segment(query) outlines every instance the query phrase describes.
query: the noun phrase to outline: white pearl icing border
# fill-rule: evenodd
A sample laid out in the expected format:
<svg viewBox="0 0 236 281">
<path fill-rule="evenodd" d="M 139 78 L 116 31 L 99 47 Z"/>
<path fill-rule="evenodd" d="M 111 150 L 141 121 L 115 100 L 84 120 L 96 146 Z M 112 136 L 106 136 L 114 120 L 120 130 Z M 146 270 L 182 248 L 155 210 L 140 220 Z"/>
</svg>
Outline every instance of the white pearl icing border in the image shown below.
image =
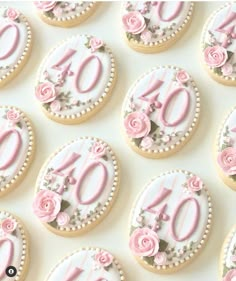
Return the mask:
<svg viewBox="0 0 236 281">
<path fill-rule="evenodd" d="M 32 124 L 31 122 L 24 112 L 20 109 L 14 106 L 0 106 L 1 109 L 7 109 L 11 110 L 11 109 L 15 110 L 19 112 L 21 117 L 25 123 L 26 124 L 29 136 L 29 143 L 25 160 L 17 174 L 11 179 L 11 181 L 1 188 L 0 189 L 0 194 L 1 196 L 1 192 L 5 192 L 9 187 L 10 189 L 12 185 L 16 184 L 17 181 L 19 177 L 23 175 L 26 171 L 25 171 L 28 167 L 30 162 L 31 162 L 33 155 L 34 148 L 35 144 L 35 137 L 33 131 Z"/>
<path fill-rule="evenodd" d="M 17 71 L 17 68 L 19 68 L 24 60 L 26 59 L 25 57 L 27 56 L 29 51 L 30 51 L 32 43 L 32 31 L 29 23 L 26 17 L 19 11 L 20 13 L 20 19 L 23 20 L 24 24 L 26 25 L 27 33 L 27 39 L 25 47 L 23 52 L 21 56 L 15 64 L 14 66 L 10 68 L 8 72 L 1 77 L 0 78 L 0 84 L 16 71 Z M 7 9 L 10 7 L 7 7 L 3 6 L 2 9 Z"/>
<path fill-rule="evenodd" d="M 146 153 L 153 154 L 162 154 L 174 150 L 184 142 L 185 142 L 187 138 L 189 138 L 192 132 L 196 127 L 199 120 L 200 114 L 200 106 L 201 108 L 200 101 L 200 94 L 196 85 L 196 84 L 191 75 L 190 76 L 190 81 L 189 81 L 192 85 L 194 89 L 196 97 L 196 108 L 195 113 L 192 124 L 191 125 L 188 130 L 180 140 L 174 144 L 170 146 L 168 146 L 164 149 L 157 149 L 153 150 L 151 149 L 139 148 L 132 139 L 133 138 L 128 138 L 133 146 Z M 176 66 L 166 65 L 168 66 L 158 66 L 153 68 L 147 72 L 146 72 L 139 77 L 135 82 L 129 89 L 127 93 L 133 92 L 133 88 L 135 88 L 137 83 L 150 73 L 154 71 L 155 70 L 168 68 L 171 69 L 178 71 L 182 70 L 182 69 Z M 126 102 L 130 97 L 131 96 L 126 96 L 124 103 L 123 102 L 122 112 L 125 112 Z"/>
<path fill-rule="evenodd" d="M 76 18 L 80 18 L 81 16 L 86 14 L 87 13 L 92 9 L 96 7 L 93 6 L 96 6 L 97 3 L 94 1 L 90 3 L 88 7 L 87 7 L 79 13 L 76 14 L 72 16 L 60 17 L 61 18 L 56 17 L 52 18 L 48 16 L 43 12 L 39 13 L 48 20 L 52 21 L 53 22 L 59 22 L 72 21 L 76 19 Z"/>
<path fill-rule="evenodd" d="M 182 31 L 191 20 L 192 14 L 193 16 L 194 2 L 191 2 L 191 7 L 190 5 L 188 13 L 187 15 L 182 24 L 183 25 L 181 25 L 169 35 L 165 38 L 159 40 L 155 42 L 147 42 L 145 43 L 141 41 L 140 42 L 132 38 L 128 41 L 131 41 L 136 44 L 137 44 L 142 47 L 156 47 L 163 44 L 164 43 L 168 42 L 172 39 L 175 39 Z"/>
<path fill-rule="evenodd" d="M 84 251 L 91 251 L 89 250 L 96 251 L 102 251 L 100 250 L 108 251 L 102 248 L 96 247 L 82 247 L 84 248 L 80 248 L 77 250 L 68 255 L 61 260 L 60 261 L 50 272 L 47 277 L 46 281 L 48 281 L 51 275 L 64 261 L 68 259 L 75 254 Z M 124 281 L 126 280 L 124 274 L 124 273 L 120 264 L 116 258 L 115 258 L 113 254 L 112 253 L 113 259 L 114 257 L 113 261 L 119 273 L 120 277 L 120 281 Z"/>
<path fill-rule="evenodd" d="M 230 244 L 233 238 L 236 234 L 236 224 L 230 231 L 225 240 L 223 244 L 222 253 L 221 270 L 222 271 L 222 264 L 223 266 L 226 262 L 226 260 Z M 222 272 L 221 273 L 222 276 Z"/>
<path fill-rule="evenodd" d="M 85 109 L 87 110 L 82 110 L 81 112 L 76 114 L 64 115 L 54 112 L 46 110 L 46 112 L 52 116 L 53 117 L 60 118 L 63 120 L 67 119 L 68 120 L 72 119 L 72 120 L 80 118 L 91 112 L 104 102 L 104 100 L 110 93 L 111 88 L 112 88 L 115 81 L 116 64 L 115 61 L 114 56 L 110 48 L 109 49 L 105 43 L 104 44 L 105 50 L 108 54 L 110 57 L 111 65 L 110 74 L 108 80 L 108 82 L 105 88 L 104 93 L 102 93 L 99 99 L 92 104 Z M 43 70 L 47 60 L 56 49 L 62 45 L 67 43 L 79 36 L 83 35 L 84 36 L 88 39 L 94 36 L 90 35 L 84 34 L 79 34 L 81 35 L 76 35 L 62 41 L 51 49 L 51 50 L 46 56 L 42 62 L 39 68 L 37 78 L 36 85 L 40 83 L 40 75 Z"/>
<path fill-rule="evenodd" d="M 223 9 L 227 7 L 232 4 L 232 2 L 228 2 L 216 10 L 210 15 L 203 28 L 203 31 L 201 37 L 201 46 L 202 58 L 203 58 L 204 46 L 205 42 L 202 40 L 205 38 L 205 34 L 206 34 L 208 30 L 207 28 L 209 24 L 218 13 Z M 220 75 L 217 73 L 213 71 L 213 67 L 209 67 L 205 62 L 204 59 L 202 59 L 203 62 L 205 67 L 211 72 L 211 74 L 216 76 L 221 79 L 223 79 L 227 81 L 236 81 L 236 77 L 232 77 L 228 76 Z"/>
<path fill-rule="evenodd" d="M 49 162 L 58 154 L 68 146 L 72 144 L 77 142 L 79 140 L 88 140 L 86 139 L 93 141 L 102 142 L 103 143 L 110 154 L 112 159 L 112 163 L 114 168 L 114 179 L 109 196 L 105 203 L 104 203 L 102 208 L 96 215 L 96 216 L 86 222 L 81 224 L 76 227 L 61 227 L 57 230 L 62 231 L 70 232 L 73 231 L 80 231 L 91 225 L 97 221 L 97 220 L 102 219 L 104 218 L 104 214 L 108 211 L 106 210 L 111 207 L 111 205 L 114 201 L 119 188 L 120 177 L 119 172 L 119 167 L 117 159 L 112 149 L 109 144 L 102 140 L 94 137 L 90 137 L 86 136 L 88 137 L 81 137 L 67 143 L 61 147 L 49 157 L 45 163 L 42 167 L 39 173 L 39 175 L 36 182 L 36 194 L 40 189 L 41 175 L 45 168 L 46 167 L 47 167 Z"/>
<path fill-rule="evenodd" d="M 173 264 L 167 265 L 159 265 L 153 268 L 155 268 L 155 269 L 160 270 L 170 270 L 180 266 L 181 265 L 185 263 L 190 261 L 194 256 L 196 256 L 204 245 L 209 235 L 212 223 L 212 204 L 210 195 L 208 189 L 204 187 L 204 191 L 206 192 L 208 204 L 208 208 L 209 212 L 208 215 L 206 228 L 204 232 L 201 240 L 194 251 L 188 256 Z M 196 176 L 193 173 L 185 170 L 179 169 L 175 169 L 177 170 L 173 170 L 166 172 L 162 173 L 158 176 L 153 178 L 147 183 L 138 195 L 133 205 L 132 210 L 130 216 L 130 220 L 129 225 L 131 226 L 132 225 L 131 221 L 134 214 L 134 211 L 138 201 L 139 201 L 143 193 L 146 189 L 152 182 L 158 178 L 174 173 L 182 173 L 188 176 Z M 152 268 L 154 267 L 150 265 L 141 257 L 142 262 L 148 267 Z M 130 231 L 130 226 L 129 229 Z"/>
<path fill-rule="evenodd" d="M 22 241 L 22 254 L 19 268 L 17 268 L 17 273 L 15 277 L 14 276 L 14 281 L 19 281 L 21 277 L 22 271 L 26 270 L 25 269 L 25 264 L 27 259 L 26 258 L 28 254 L 27 250 L 29 246 L 28 244 L 27 234 L 25 228 L 21 222 L 13 215 L 6 211 L 0 211 L 0 213 L 1 213 L 11 219 L 16 220 L 17 224 L 17 228 L 19 229 L 21 235 Z"/>
</svg>

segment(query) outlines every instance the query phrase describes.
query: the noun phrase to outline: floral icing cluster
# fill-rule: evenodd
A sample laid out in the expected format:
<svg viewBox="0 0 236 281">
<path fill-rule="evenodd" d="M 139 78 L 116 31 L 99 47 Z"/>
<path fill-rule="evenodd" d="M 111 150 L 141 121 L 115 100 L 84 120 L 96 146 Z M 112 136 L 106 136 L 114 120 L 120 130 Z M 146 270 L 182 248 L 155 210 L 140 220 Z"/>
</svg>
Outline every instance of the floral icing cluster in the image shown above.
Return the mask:
<svg viewBox="0 0 236 281">
<path fill-rule="evenodd" d="M 214 72 L 220 75 L 226 76 L 231 76 L 235 71 L 236 64 L 233 63 L 233 55 L 235 54 L 227 49 L 229 47 L 224 47 L 222 43 L 221 43 L 216 39 L 211 31 L 208 31 L 209 37 L 209 43 L 205 44 L 204 53 L 204 60 L 207 65 L 211 68 L 212 68 Z M 231 42 L 229 38 L 228 45 L 230 46 Z"/>
<path fill-rule="evenodd" d="M 74 75 L 73 71 L 67 70 L 66 76 L 64 73 L 64 68 L 58 75 L 57 81 L 52 81 L 51 77 L 47 71 L 44 72 L 44 78 L 45 82 L 40 82 L 35 90 L 35 95 L 38 101 L 43 105 L 46 110 L 50 109 L 52 113 L 57 113 L 64 110 L 68 110 L 74 107 L 78 107 L 87 104 L 81 102 L 73 97 L 70 91 L 66 93 L 64 92 L 62 87 L 66 81 L 66 77 L 69 76 L 69 77 Z M 104 42 L 98 38 L 92 37 L 88 41 L 85 45 L 92 53 L 98 51 L 103 51 L 105 50 L 104 46 Z M 87 102 L 88 104 L 92 102 L 90 98 Z"/>
<path fill-rule="evenodd" d="M 96 263 L 96 265 L 100 268 L 102 268 L 106 270 L 107 271 L 111 268 L 112 268 L 113 261 L 114 259 L 112 255 L 106 251 L 103 250 L 99 252 L 94 256 L 94 259 Z"/>
<path fill-rule="evenodd" d="M 9 218 L 7 218 L 3 219 L 0 223 L 0 237 L 3 236 L 4 236 L 8 234 L 12 234 L 13 236 L 15 229 L 16 231 L 17 226 L 17 222 L 13 219 Z"/>
<path fill-rule="evenodd" d="M 8 8 L 4 13 L 4 18 L 5 16 L 8 20 L 18 22 L 18 23 L 20 22 L 19 18 L 20 14 L 19 11 L 16 10 L 12 8 Z"/>
<path fill-rule="evenodd" d="M 20 112 L 14 109 L 9 109 L 8 111 L 7 109 L 5 116 L 4 114 L 3 118 L 6 119 L 10 127 L 11 126 L 15 126 L 15 125 L 19 127 L 20 128 L 22 127 L 21 120 L 22 119 L 21 116 Z"/>
<path fill-rule="evenodd" d="M 140 227 L 131 226 L 131 233 L 129 242 L 129 246 L 131 250 L 134 255 L 142 258 L 149 264 L 153 266 L 160 266 L 165 265 L 176 257 L 180 257 L 185 255 L 188 249 L 190 251 L 194 244 L 192 240 L 188 246 L 184 246 L 183 249 L 176 250 L 175 248 L 170 246 L 168 242 L 160 238 L 157 231 L 161 230 L 161 221 L 167 221 L 171 218 L 167 214 L 163 214 L 159 216 L 155 223 L 155 227 L 151 225 L 145 223 L 144 212 L 146 211 L 142 210 L 136 220 Z M 188 180 L 183 185 L 190 193 L 200 195 L 204 185 L 202 181 L 199 177 L 195 176 L 189 176 Z"/>
<path fill-rule="evenodd" d="M 170 144 L 170 142 L 178 138 L 181 132 L 174 132 L 170 134 L 164 132 L 164 130 L 160 130 L 160 128 L 158 124 L 152 120 L 150 115 L 156 110 L 160 109 L 163 105 L 158 100 L 154 99 L 150 102 L 144 99 L 142 101 L 143 105 L 141 107 L 135 104 L 132 97 L 131 102 L 129 106 L 132 112 L 125 111 L 124 126 L 125 130 L 128 137 L 133 139 L 134 143 L 139 147 L 146 149 L 151 149 L 155 145 L 159 146 L 164 145 L 164 146 Z M 178 85 L 183 86 L 187 86 L 190 79 L 189 74 L 183 70 L 178 70 L 175 76 L 175 80 Z"/>
<path fill-rule="evenodd" d="M 236 278 L 236 245 L 234 245 L 232 250 L 231 251 L 230 260 L 233 266 L 227 266 L 225 261 L 225 264 L 224 262 L 223 275 L 223 281 L 234 281 Z"/>
</svg>

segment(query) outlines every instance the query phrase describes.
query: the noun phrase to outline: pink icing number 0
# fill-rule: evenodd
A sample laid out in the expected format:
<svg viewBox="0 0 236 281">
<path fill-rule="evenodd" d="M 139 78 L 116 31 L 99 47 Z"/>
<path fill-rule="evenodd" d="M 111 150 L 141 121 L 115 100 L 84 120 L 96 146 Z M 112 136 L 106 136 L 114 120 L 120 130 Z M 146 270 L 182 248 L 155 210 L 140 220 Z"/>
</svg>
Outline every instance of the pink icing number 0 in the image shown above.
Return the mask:
<svg viewBox="0 0 236 281">
<path fill-rule="evenodd" d="M 8 249 L 7 253 L 4 257 L 4 259 L 2 259 L 3 263 L 3 264 L 0 265 L 0 281 L 4 276 L 5 278 L 5 271 L 7 267 L 11 264 L 13 258 L 14 252 L 14 246 L 13 242 L 9 239 L 5 238 L 1 239 L 0 240 L 0 249 L 4 244 L 7 245 L 8 245 Z"/>
<path fill-rule="evenodd" d="M 18 26 L 17 26 L 14 24 L 6 24 L 0 31 L 0 37 L 8 30 L 12 28 L 15 30 L 15 36 L 12 38 L 10 39 L 13 40 L 9 42 L 12 42 L 10 45 L 8 41 L 9 47 L 9 48 L 6 53 L 1 56 L 0 55 L 0 60 L 3 60 L 7 58 L 12 55 L 15 51 L 19 43 L 20 32 Z"/>
<path fill-rule="evenodd" d="M 196 199 L 191 197 L 186 197 L 188 198 L 183 199 L 177 206 L 170 221 L 170 233 L 172 237 L 175 241 L 182 241 L 186 240 L 191 237 L 192 234 L 194 233 L 198 226 L 200 214 L 200 207 L 199 203 Z M 183 237 L 179 238 L 176 233 L 176 226 L 175 228 L 176 219 L 181 209 L 188 201 L 189 201 L 193 202 L 195 207 L 195 211 L 193 215 L 193 222 L 191 227 L 189 231 Z M 165 211 L 168 205 L 166 203 L 163 205 L 157 210 L 153 210 L 152 208 L 158 205 L 166 198 L 172 193 L 172 190 L 165 188 L 164 187 L 161 191 L 153 201 L 152 203 L 148 205 L 145 209 L 145 211 L 155 214 L 157 219 L 167 221 L 171 218 L 165 213 Z M 153 230 L 157 229 L 156 228 L 156 222 L 153 226 Z"/>
<path fill-rule="evenodd" d="M 163 18 L 163 11 L 162 13 L 163 6 L 167 4 L 167 3 L 163 1 L 164 2 L 160 1 L 162 2 L 158 2 L 157 8 L 157 12 L 158 16 L 159 17 L 161 21 L 168 22 L 172 21 L 173 20 L 178 16 L 181 11 L 183 6 L 183 2 L 177 2 L 176 5 L 175 9 L 173 13 L 173 14 L 166 18 Z"/>
<path fill-rule="evenodd" d="M 79 277 L 84 270 L 78 267 L 73 267 L 75 268 L 70 269 L 66 275 L 66 276 L 63 281 L 74 281 L 78 280 L 77 278 Z M 106 279 L 99 277 L 101 278 L 99 278 L 93 281 L 107 281 Z"/>
</svg>

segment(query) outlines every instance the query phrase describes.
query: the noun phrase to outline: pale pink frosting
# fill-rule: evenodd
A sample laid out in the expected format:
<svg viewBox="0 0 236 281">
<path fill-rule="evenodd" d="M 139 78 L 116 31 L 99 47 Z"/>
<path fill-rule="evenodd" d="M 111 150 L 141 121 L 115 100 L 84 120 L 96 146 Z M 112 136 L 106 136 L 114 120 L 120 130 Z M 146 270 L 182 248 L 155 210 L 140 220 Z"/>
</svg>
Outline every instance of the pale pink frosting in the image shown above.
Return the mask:
<svg viewBox="0 0 236 281">
<path fill-rule="evenodd" d="M 51 222 L 55 220 L 59 212 L 60 212 L 61 204 L 62 199 L 60 195 L 52 191 L 48 190 L 40 190 L 37 194 L 34 200 L 33 205 L 33 210 L 36 216 L 43 222 Z"/>
<path fill-rule="evenodd" d="M 56 218 L 56 219 L 58 226 L 64 226 L 68 225 L 68 224 L 70 220 L 70 216 L 65 212 L 59 212 Z"/>
<path fill-rule="evenodd" d="M 61 104 L 59 100 L 55 100 L 50 104 L 50 108 L 52 112 L 59 112 L 61 109 Z"/>
<path fill-rule="evenodd" d="M 6 218 L 6 219 L 2 221 L 1 226 L 3 233 L 8 234 L 10 234 L 16 229 L 17 225 L 16 221 L 9 218 Z"/>
<path fill-rule="evenodd" d="M 202 180 L 198 177 L 197 176 L 193 176 L 187 180 L 187 185 L 189 190 L 193 192 L 195 192 L 199 191 L 203 188 L 203 184 Z"/>
<path fill-rule="evenodd" d="M 141 142 L 141 144 L 140 144 L 142 148 L 148 149 L 151 148 L 154 142 L 152 138 L 147 136 L 148 137 L 144 137 Z"/>
<path fill-rule="evenodd" d="M 182 84 L 188 82 L 190 78 L 189 74 L 184 70 L 181 70 L 177 72 L 176 76 L 176 80 L 180 83 Z"/>
<path fill-rule="evenodd" d="M 140 111 L 141 112 L 138 111 L 134 112 L 133 112 L 127 115 L 124 121 L 124 125 L 126 130 L 127 135 L 132 138 L 139 138 L 144 137 L 148 135 L 151 129 L 151 123 L 148 116 L 144 113 Z"/>
<path fill-rule="evenodd" d="M 228 63 L 227 63 L 223 65 L 221 69 L 222 70 L 222 74 L 225 76 L 230 76 L 233 72 L 233 68 L 232 64 Z"/>
<path fill-rule="evenodd" d="M 20 113 L 17 111 L 13 109 L 11 109 L 7 111 L 6 116 L 7 116 L 7 120 L 8 120 L 15 124 L 19 122 L 21 119 Z"/>
<path fill-rule="evenodd" d="M 149 43 L 151 41 L 152 37 L 152 33 L 147 29 L 145 29 L 141 34 L 141 38 L 145 43 Z"/>
<path fill-rule="evenodd" d="M 105 144 L 99 143 L 100 142 L 95 142 L 92 147 L 91 150 L 91 154 L 92 158 L 97 159 L 103 157 L 106 153 L 106 148 Z"/>
<path fill-rule="evenodd" d="M 58 1 L 34 1 L 34 4 L 37 8 L 38 9 L 43 11 L 46 12 L 51 10 L 56 6 L 57 2 Z"/>
<path fill-rule="evenodd" d="M 63 12 L 62 8 L 59 6 L 55 6 L 53 10 L 53 15 L 54 13 L 55 17 L 61 17 Z"/>
<path fill-rule="evenodd" d="M 125 31 L 134 34 L 139 34 L 143 32 L 146 27 L 145 19 L 144 18 L 141 13 L 137 12 L 138 11 L 134 11 L 126 14 L 122 17 L 122 20 Z"/>
<path fill-rule="evenodd" d="M 207 47 L 204 51 L 204 58 L 207 65 L 214 68 L 223 66 L 226 62 L 228 58 L 227 50 L 224 47 L 218 45 L 211 47 L 212 46 Z"/>
<path fill-rule="evenodd" d="M 9 19 L 14 21 L 15 20 L 19 17 L 20 13 L 16 10 L 12 8 L 8 8 L 6 12 L 6 15 Z"/>
<path fill-rule="evenodd" d="M 231 147 L 228 147 L 218 154 L 218 158 L 217 158 L 219 166 L 221 167 L 225 174 L 230 175 L 235 175 L 236 173 L 236 149 Z"/>
<path fill-rule="evenodd" d="M 233 269 L 228 271 L 223 279 L 223 281 L 236 281 L 236 269 Z"/>
<path fill-rule="evenodd" d="M 51 102 L 56 99 L 57 95 L 55 87 L 51 82 L 46 82 L 39 84 L 36 89 L 35 94 L 37 99 L 42 103 L 47 103 Z"/>
<path fill-rule="evenodd" d="M 154 256 L 158 253 L 159 249 L 159 239 L 156 232 L 155 232 L 147 227 L 143 227 L 145 228 L 137 228 L 132 234 L 129 241 L 129 246 L 134 255 L 138 256 L 149 257 Z"/>
<path fill-rule="evenodd" d="M 159 252 L 155 255 L 154 262 L 156 265 L 165 265 L 167 261 L 167 256 L 165 252 Z"/>
<path fill-rule="evenodd" d="M 98 49 L 102 47 L 104 44 L 105 43 L 101 40 L 97 38 L 93 37 L 94 38 L 91 38 L 89 42 L 89 46 L 91 47 L 91 51 L 94 52 Z"/>
<path fill-rule="evenodd" d="M 95 255 L 95 259 L 98 264 L 102 267 L 106 267 L 111 265 L 113 261 L 113 256 L 109 253 L 105 251 L 101 251 Z"/>
</svg>

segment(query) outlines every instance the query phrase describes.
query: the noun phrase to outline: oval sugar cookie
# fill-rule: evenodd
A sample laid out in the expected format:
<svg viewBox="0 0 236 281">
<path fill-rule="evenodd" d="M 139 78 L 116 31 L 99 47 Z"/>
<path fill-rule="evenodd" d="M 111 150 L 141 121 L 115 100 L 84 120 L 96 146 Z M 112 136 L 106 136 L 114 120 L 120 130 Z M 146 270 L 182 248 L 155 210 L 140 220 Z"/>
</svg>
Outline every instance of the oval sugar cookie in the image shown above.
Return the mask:
<svg viewBox="0 0 236 281">
<path fill-rule="evenodd" d="M 236 41 L 235 25 L 236 19 L 236 2 L 228 2 L 223 6 L 216 10 L 210 17 L 204 26 L 201 43 L 202 56 L 204 65 L 210 76 L 218 82 L 225 84 L 225 85 L 236 86 L 236 55 L 235 57 Z"/>
<path fill-rule="evenodd" d="M 0 88 L 12 79 L 12 78 L 18 74 L 23 67 L 27 61 L 30 53 L 32 42 L 32 38 L 31 29 L 28 22 L 24 16 L 17 10 L 13 8 L 7 7 L 0 7 Z"/>
<path fill-rule="evenodd" d="M 40 68 L 35 93 L 37 99 L 40 103 L 45 114 L 54 121 L 66 124 L 75 124 L 84 121 L 99 110 L 107 100 L 111 94 L 115 81 L 115 64 L 113 56 L 109 48 L 99 39 L 91 36 L 79 35 L 69 39 L 53 49 L 45 59 Z"/>
<path fill-rule="evenodd" d="M 222 125 L 218 133 L 216 147 L 216 154 L 217 168 L 218 172 L 224 183 L 236 191 L 236 106 L 227 116 Z"/>
<path fill-rule="evenodd" d="M 34 148 L 35 144 L 33 131 L 31 123 L 27 116 L 19 109 L 15 107 L 9 106 L 0 106 L 0 173 L 0 197 L 6 194 L 18 185 L 23 179 L 33 159 L 34 153 Z"/>
<path fill-rule="evenodd" d="M 135 50 L 144 53 L 151 53 L 163 51 L 173 45 L 185 32 L 190 24 L 192 17 L 194 4 L 191 2 L 179 2 L 175 1 L 171 2 L 163 1 L 158 2 L 154 1 L 129 1 L 124 4 L 123 3 L 122 23 L 128 45 Z"/>
<path fill-rule="evenodd" d="M 72 2 L 64 1 L 35 1 L 34 4 L 37 9 L 39 15 L 42 20 L 47 23 L 51 25 L 63 27 L 69 27 L 77 25 L 86 20 L 89 16 L 93 14 L 97 7 L 98 3 L 90 1 L 70 1 Z"/>
<path fill-rule="evenodd" d="M 24 281 L 28 270 L 29 262 L 29 246 L 28 237 L 25 228 L 19 219 L 9 213 L 4 211 L 0 211 L 0 281 Z"/>
<path fill-rule="evenodd" d="M 124 281 L 125 279 L 123 271 L 120 265 L 113 255 L 107 251 L 99 248 L 84 248 L 77 251 L 66 257 L 53 269 L 49 275 L 46 280 L 49 281 L 77 281 L 75 280 L 86 281 L 88 280 L 93 281 Z"/>
<path fill-rule="evenodd" d="M 234 227 L 230 232 L 226 239 L 225 239 L 221 253 L 220 262 L 220 272 L 221 280 L 224 281 L 233 281 L 236 277 L 236 228 L 234 225 Z"/>
<path fill-rule="evenodd" d="M 133 208 L 131 216 L 129 246 L 131 251 L 141 265 L 151 271 L 159 273 L 170 273 L 178 270 L 189 263 L 200 251 L 208 238 L 212 214 L 211 199 L 205 186 L 201 179 L 189 172 L 180 170 L 175 170 L 161 175 L 149 182 L 139 196 Z"/>
<path fill-rule="evenodd" d="M 36 184 L 37 188 L 37 193 L 33 205 L 33 210 L 35 214 L 45 225 L 50 230 L 58 235 L 67 236 L 73 236 L 78 235 L 91 229 L 102 220 L 111 208 L 117 194 L 119 182 L 119 172 L 116 158 L 111 148 L 104 142 L 95 138 L 85 137 L 71 142 L 62 147 L 54 154 L 49 159 L 43 167 L 40 173 Z"/>
<path fill-rule="evenodd" d="M 122 112 L 123 131 L 132 149 L 143 156 L 151 158 L 160 158 L 168 156 L 177 151 L 190 139 L 196 128 L 199 120 L 200 108 L 200 99 L 198 90 L 191 76 L 184 70 L 176 67 L 166 66 L 161 66 L 155 68 L 141 76 L 131 87 L 127 94 L 123 105 Z"/>
</svg>

